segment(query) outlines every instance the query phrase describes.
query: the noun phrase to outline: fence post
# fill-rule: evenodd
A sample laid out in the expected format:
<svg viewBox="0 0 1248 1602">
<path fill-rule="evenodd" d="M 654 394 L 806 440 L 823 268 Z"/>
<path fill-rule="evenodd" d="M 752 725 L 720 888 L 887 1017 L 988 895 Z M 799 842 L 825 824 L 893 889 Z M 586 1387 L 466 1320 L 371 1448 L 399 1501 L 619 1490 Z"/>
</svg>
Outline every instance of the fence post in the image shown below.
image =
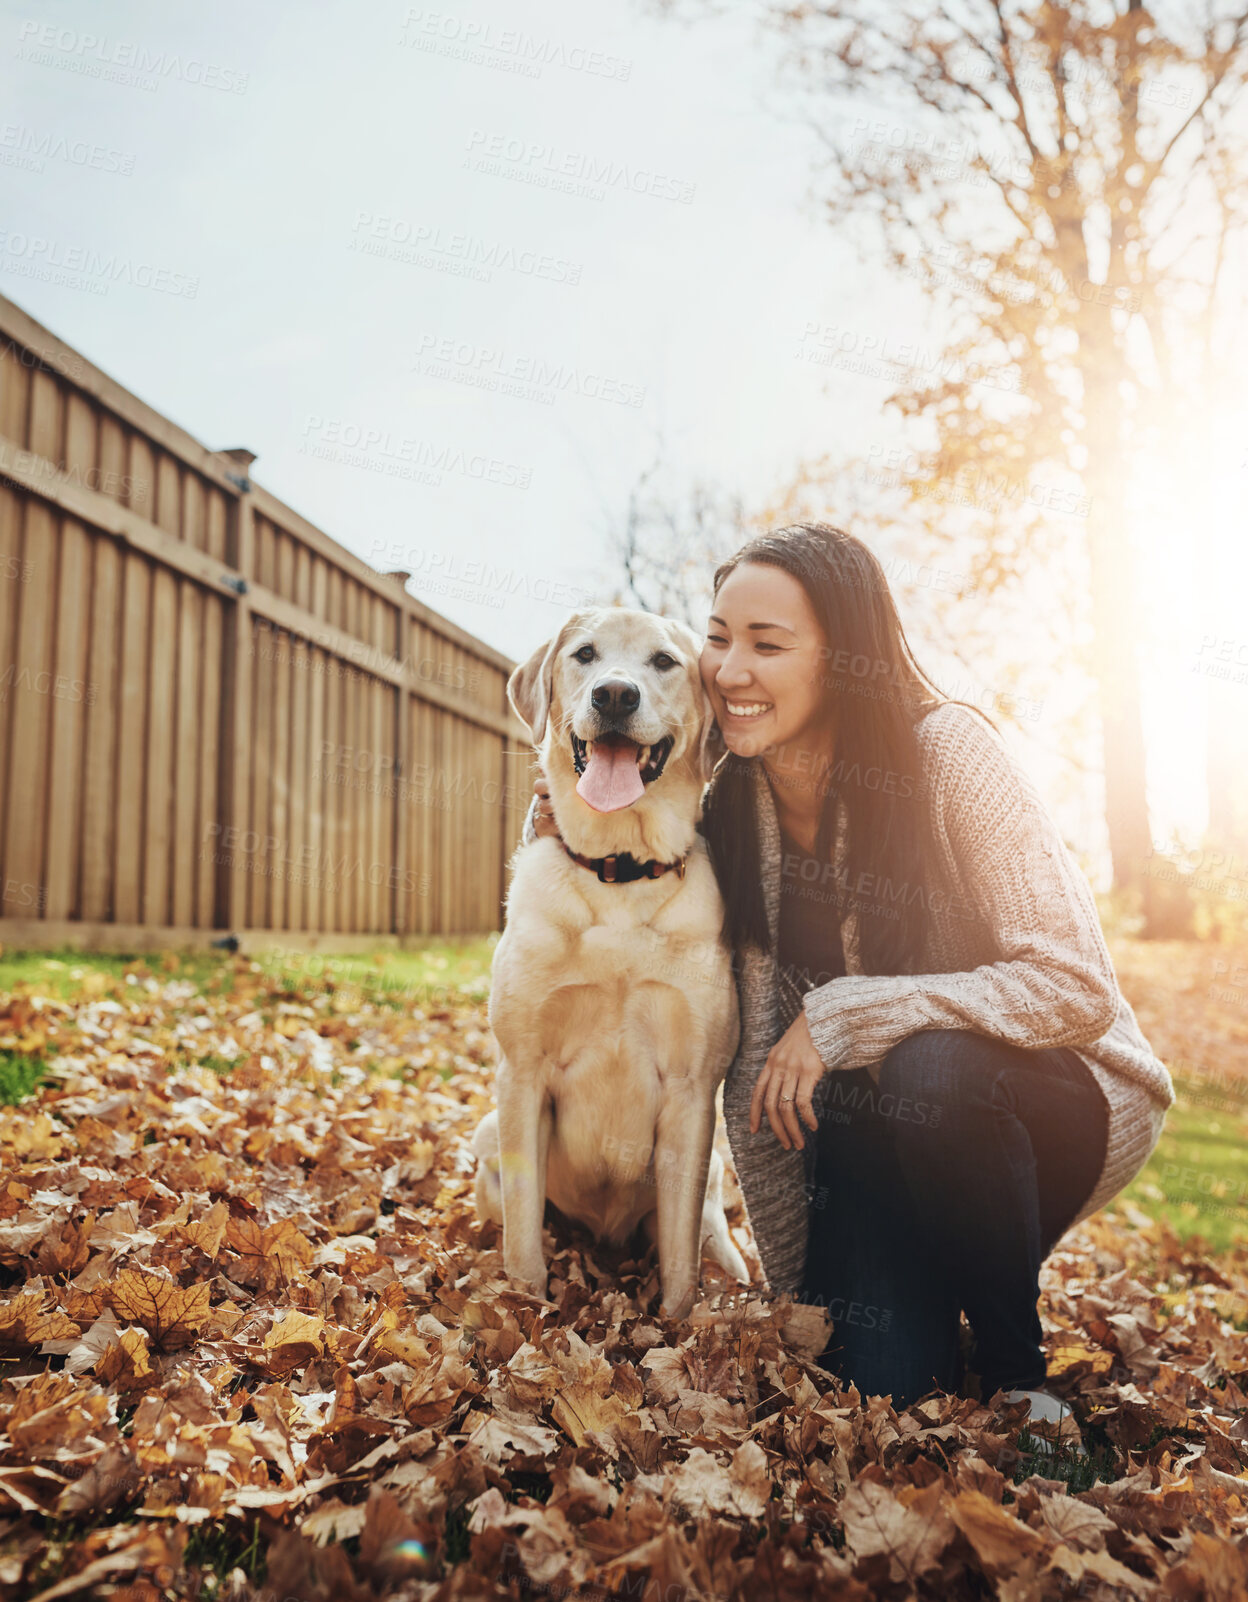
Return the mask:
<svg viewBox="0 0 1248 1602">
<path fill-rule="evenodd" d="M 239 470 L 229 475 L 239 491 L 234 507 L 232 565 L 243 581 L 235 595 L 223 654 L 224 678 L 222 689 L 222 783 L 219 809 L 224 823 L 242 833 L 248 827 L 252 756 L 252 677 L 253 615 L 245 584 L 254 576 L 254 522 L 248 470 L 257 456 L 244 448 L 221 451 Z M 247 877 L 245 856 L 236 849 L 228 853 L 218 878 L 218 926 L 240 935 L 247 925 Z"/>
<path fill-rule="evenodd" d="M 402 683 L 396 687 L 396 706 L 397 726 L 395 731 L 396 775 L 394 795 L 392 847 L 395 889 L 392 905 L 392 930 L 400 939 L 408 933 L 412 923 L 410 895 L 407 885 L 409 818 L 407 803 L 411 712 L 409 677 L 405 671 Z M 393 570 L 384 575 L 396 583 L 400 594 L 398 602 L 395 655 L 404 666 L 408 661 L 409 626 L 406 599 L 406 585 L 412 574 L 405 570 Z"/>
</svg>

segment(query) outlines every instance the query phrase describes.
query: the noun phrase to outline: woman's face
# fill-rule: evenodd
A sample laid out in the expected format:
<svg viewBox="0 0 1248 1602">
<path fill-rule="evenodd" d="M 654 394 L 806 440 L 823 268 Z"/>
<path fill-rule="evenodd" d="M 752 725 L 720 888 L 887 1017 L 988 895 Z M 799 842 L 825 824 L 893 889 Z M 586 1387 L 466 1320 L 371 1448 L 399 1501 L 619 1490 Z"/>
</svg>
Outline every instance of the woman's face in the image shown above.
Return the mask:
<svg viewBox="0 0 1248 1602">
<path fill-rule="evenodd" d="M 826 637 L 801 584 L 787 572 L 770 564 L 743 562 L 727 576 L 713 602 L 699 668 L 727 748 L 739 757 L 755 757 L 772 748 L 789 746 L 822 748 L 829 737 Z"/>
</svg>

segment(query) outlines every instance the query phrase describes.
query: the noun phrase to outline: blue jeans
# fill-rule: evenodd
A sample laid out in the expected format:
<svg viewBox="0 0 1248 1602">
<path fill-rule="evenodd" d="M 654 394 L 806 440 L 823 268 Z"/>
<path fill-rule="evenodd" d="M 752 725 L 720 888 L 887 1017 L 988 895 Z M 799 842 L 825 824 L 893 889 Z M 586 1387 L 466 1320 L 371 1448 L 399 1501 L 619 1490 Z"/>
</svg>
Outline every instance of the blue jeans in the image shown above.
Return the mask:
<svg viewBox="0 0 1248 1602">
<path fill-rule="evenodd" d="M 958 1326 L 964 1309 L 976 1341 L 971 1363 L 987 1401 L 998 1388 L 1040 1388 L 1047 1378 L 1037 1306 L 1041 1263 L 1096 1187 L 1105 1159 L 1108 1113 L 1102 1091 L 1087 1066 L 1069 1049 L 1025 1050 L 970 1031 L 939 1029 L 914 1033 L 883 1058 L 878 1087 L 867 1069 L 828 1073 L 818 1087 L 816 1144 L 803 1300 L 829 1307 L 834 1331 L 820 1363 L 864 1396 L 891 1393 L 895 1407 L 907 1405 L 933 1390 L 957 1392 L 965 1376 Z"/>
</svg>

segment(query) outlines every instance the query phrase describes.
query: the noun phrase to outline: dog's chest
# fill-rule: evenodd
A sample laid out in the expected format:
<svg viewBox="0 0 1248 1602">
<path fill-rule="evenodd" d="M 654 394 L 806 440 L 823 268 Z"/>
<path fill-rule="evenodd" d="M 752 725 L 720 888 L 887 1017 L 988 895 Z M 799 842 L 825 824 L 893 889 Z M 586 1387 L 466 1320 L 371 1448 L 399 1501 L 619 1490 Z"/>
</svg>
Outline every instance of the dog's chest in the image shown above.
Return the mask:
<svg viewBox="0 0 1248 1602">
<path fill-rule="evenodd" d="M 674 1072 L 703 1074 L 706 1057 L 722 1055 L 722 1036 L 737 1007 L 729 957 L 717 938 L 723 909 L 699 861 L 681 887 L 660 880 L 615 886 L 598 884 L 582 869 L 561 864 L 547 851 L 544 864 L 535 851 L 518 878 L 507 927 L 495 956 L 490 1015 L 501 1048 L 512 1064 L 526 1063 L 530 1074 L 563 1080 L 589 1072 L 592 1092 L 611 1095 L 648 1072 L 667 1078 Z"/>
</svg>

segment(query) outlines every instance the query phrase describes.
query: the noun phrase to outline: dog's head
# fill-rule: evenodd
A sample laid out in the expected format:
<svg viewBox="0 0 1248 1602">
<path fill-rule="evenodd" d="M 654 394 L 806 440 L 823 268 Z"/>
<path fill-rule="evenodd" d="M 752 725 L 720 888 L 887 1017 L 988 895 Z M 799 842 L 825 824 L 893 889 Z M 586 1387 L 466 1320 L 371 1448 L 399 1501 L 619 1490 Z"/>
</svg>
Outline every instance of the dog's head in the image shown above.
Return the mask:
<svg viewBox="0 0 1248 1602">
<path fill-rule="evenodd" d="M 699 674 L 700 641 L 687 625 L 635 609 L 594 608 L 573 612 L 556 635 L 513 672 L 507 685 L 509 700 L 541 751 L 561 834 L 571 847 L 597 855 L 610 850 L 663 849 L 679 855 L 689 844 L 670 845 L 682 818 L 690 837 L 700 811 L 701 790 L 715 763 L 714 716 Z"/>
</svg>

